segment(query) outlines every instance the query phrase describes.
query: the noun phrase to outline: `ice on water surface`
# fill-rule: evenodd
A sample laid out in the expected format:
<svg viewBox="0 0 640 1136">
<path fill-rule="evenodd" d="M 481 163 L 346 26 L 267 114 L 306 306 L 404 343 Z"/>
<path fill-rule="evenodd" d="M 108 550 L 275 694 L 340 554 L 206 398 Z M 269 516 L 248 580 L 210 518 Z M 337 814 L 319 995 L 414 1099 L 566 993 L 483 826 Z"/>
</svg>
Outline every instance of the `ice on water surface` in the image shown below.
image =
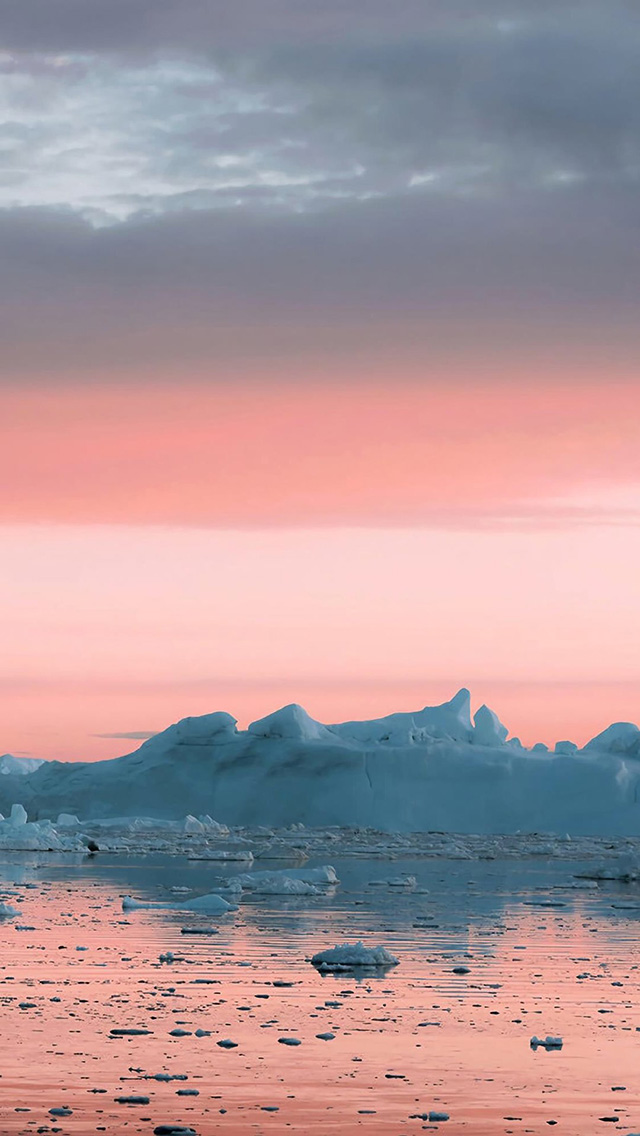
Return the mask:
<svg viewBox="0 0 640 1136">
<path fill-rule="evenodd" d="M 215 1133 L 404 1133 L 421 1128 L 492 1135 L 557 1125 L 568 1136 L 581 1136 L 614 1121 L 620 1131 L 640 1130 L 640 1097 L 635 1087 L 640 980 L 636 959 L 640 904 L 640 777 L 635 726 L 618 722 L 580 751 L 569 743 L 526 751 L 487 706 L 472 715 L 468 690 L 440 706 L 370 721 L 323 725 L 292 705 L 241 730 L 227 713 L 184 719 L 122 759 L 72 767 L 57 762 L 0 776 L 0 995 L 5 1025 L 0 1077 L 0 1132 L 13 1136 L 32 1131 L 135 1131 L 211 1136 Z"/>
<path fill-rule="evenodd" d="M 407 1132 L 421 1123 L 476 1134 L 512 1133 L 516 1123 L 537 1133 L 553 1119 L 571 1136 L 597 1130 L 603 1116 L 617 1116 L 624 1132 L 640 1129 L 640 1100 L 635 1089 L 637 1005 L 640 989 L 635 954 L 640 909 L 614 906 L 632 901 L 636 882 L 603 879 L 584 888 L 583 872 L 617 854 L 610 840 L 519 837 L 494 838 L 298 830 L 271 833 L 230 830 L 226 841 L 243 839 L 256 850 L 304 840 L 310 859 L 301 869 L 275 860 L 255 869 L 256 879 L 314 881 L 317 892 L 299 895 L 247 888 L 235 862 L 191 861 L 183 854 L 5 853 L 0 865 L 1 899 L 17 913 L 1 922 L 0 993 L 5 1023 L 0 1090 L 0 1130 L 10 1136 L 59 1124 L 64 1132 L 121 1131 L 124 1117 L 142 1133 L 178 1126 L 202 1136 L 252 1130 L 284 1133 Z M 241 879 L 238 903 L 214 922 L 191 901 L 236 890 Z M 395 878 L 416 880 L 413 887 L 389 886 Z M 138 903 L 121 910 L 125 895 L 136 895 Z M 560 894 L 563 906 L 533 906 L 553 901 Z M 186 837 L 176 824 L 176 847 Z"/>
</svg>

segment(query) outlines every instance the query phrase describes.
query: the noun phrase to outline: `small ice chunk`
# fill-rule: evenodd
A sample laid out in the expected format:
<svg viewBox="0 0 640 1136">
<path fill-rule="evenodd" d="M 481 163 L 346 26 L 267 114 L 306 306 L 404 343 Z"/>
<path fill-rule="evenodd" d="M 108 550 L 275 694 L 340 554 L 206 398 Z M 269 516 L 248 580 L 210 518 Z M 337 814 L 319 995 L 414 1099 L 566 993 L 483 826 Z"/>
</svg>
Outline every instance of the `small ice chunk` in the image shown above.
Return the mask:
<svg viewBox="0 0 640 1136">
<path fill-rule="evenodd" d="M 186 834 L 200 835 L 204 835 L 205 831 L 205 825 L 195 817 L 189 814 L 185 817 L 183 829 Z"/>
<path fill-rule="evenodd" d="M 260 870 L 239 874 L 232 877 L 229 882 L 230 886 L 237 884 L 241 886 L 243 890 L 256 891 L 263 891 L 265 887 L 269 890 L 280 881 L 284 881 L 283 886 L 288 887 L 287 881 L 297 881 L 307 884 L 321 887 L 336 886 L 340 882 L 334 867 L 330 865 L 324 865 L 314 868 L 291 868 L 271 871 L 267 870 Z"/>
<path fill-rule="evenodd" d="M 545 1048 L 546 1050 L 557 1049 L 561 1049 L 563 1046 L 563 1041 L 562 1037 L 547 1035 L 543 1040 L 534 1035 L 530 1041 L 531 1048 L 536 1049 L 539 1047 Z"/>
<path fill-rule="evenodd" d="M 128 895 L 124 896 L 122 900 L 123 911 L 142 910 L 175 910 L 196 911 L 208 914 L 223 914 L 227 912 L 237 910 L 237 906 L 228 902 L 222 897 L 216 893 L 211 893 L 181 902 L 151 902 L 139 901 Z"/>
<path fill-rule="evenodd" d="M 351 969 L 355 967 L 392 967 L 399 964 L 399 960 L 381 945 L 373 948 L 366 948 L 361 941 L 355 944 L 344 944 L 319 952 L 312 956 L 311 963 L 320 970 L 336 970 Z"/>
<path fill-rule="evenodd" d="M 160 1124 L 153 1129 L 154 1136 L 197 1136 L 196 1130 L 190 1127 L 178 1124 Z"/>
<path fill-rule="evenodd" d="M 18 803 L 14 803 L 12 806 L 9 822 L 13 827 L 21 827 L 27 823 L 27 813 L 22 804 Z"/>
</svg>

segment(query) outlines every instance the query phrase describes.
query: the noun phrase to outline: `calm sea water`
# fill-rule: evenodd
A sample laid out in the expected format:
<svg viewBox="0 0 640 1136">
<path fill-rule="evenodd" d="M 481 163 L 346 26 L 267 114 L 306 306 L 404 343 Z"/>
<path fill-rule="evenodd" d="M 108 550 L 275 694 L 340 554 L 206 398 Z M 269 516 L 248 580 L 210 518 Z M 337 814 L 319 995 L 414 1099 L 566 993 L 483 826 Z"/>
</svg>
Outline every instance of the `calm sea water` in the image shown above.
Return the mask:
<svg viewBox="0 0 640 1136">
<path fill-rule="evenodd" d="M 220 866 L 158 856 L 74 858 L 5 853 L 0 869 L 2 900 L 21 909 L 19 917 L 1 922 L 0 991 L 2 1022 L 0 1133 L 152 1133 L 157 1125 L 175 1123 L 207 1134 L 372 1133 L 399 1136 L 424 1131 L 479 1134 L 540 1133 L 555 1124 L 564 1136 L 584 1136 L 601 1131 L 640 1132 L 640 886 L 606 883 L 592 890 L 572 890 L 580 864 L 535 860 L 516 862 L 332 860 L 343 883 L 335 893 L 318 899 L 251 898 L 235 914 L 216 920 L 168 911 L 122 913 L 122 894 L 155 900 L 207 892 L 220 874 Z M 386 946 L 400 959 L 400 966 L 383 974 L 320 976 L 307 960 L 318 949 L 357 939 Z M 562 1051 L 531 1050 L 533 1034 L 563 1036 Z M 409 874 L 418 878 L 415 890 L 370 883 Z M 217 935 L 184 935 L 181 929 L 214 925 Z M 113 1029 L 149 1030 L 137 1036 L 114 1036 Z M 118 1103 L 126 1096 L 149 1097 L 148 1103 Z M 448 1121 L 428 1120 L 429 1112 L 448 1113 Z M 176 961 L 161 964 L 159 956 L 171 951 Z M 227 1050 L 216 1043 L 227 1038 L 237 1044 Z"/>
</svg>

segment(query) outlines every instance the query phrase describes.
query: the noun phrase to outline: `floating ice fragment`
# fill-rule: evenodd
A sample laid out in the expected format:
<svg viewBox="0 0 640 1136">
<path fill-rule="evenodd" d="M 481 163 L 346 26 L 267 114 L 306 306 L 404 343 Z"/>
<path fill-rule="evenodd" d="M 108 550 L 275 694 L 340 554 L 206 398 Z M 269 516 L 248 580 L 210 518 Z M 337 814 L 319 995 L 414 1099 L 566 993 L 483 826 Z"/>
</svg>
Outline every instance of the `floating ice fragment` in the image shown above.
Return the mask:
<svg viewBox="0 0 640 1136">
<path fill-rule="evenodd" d="M 344 944 L 316 953 L 311 960 L 312 965 L 321 970 L 349 970 L 355 967 L 367 967 L 372 968 L 393 967 L 399 964 L 399 960 L 381 945 L 373 948 L 366 948 L 361 941 L 353 945 Z"/>
<path fill-rule="evenodd" d="M 172 1124 L 160 1124 L 153 1129 L 154 1136 L 197 1136 L 196 1130 L 190 1127 L 186 1127 L 182 1125 Z"/>
<path fill-rule="evenodd" d="M 560 1037 L 555 1037 L 548 1034 L 543 1040 L 534 1035 L 530 1041 L 531 1048 L 536 1049 L 539 1047 L 545 1048 L 546 1050 L 559 1049 L 563 1048 L 563 1039 Z"/>
<path fill-rule="evenodd" d="M 14 827 L 21 827 L 27 823 L 27 813 L 21 803 L 15 803 L 12 805 L 9 823 Z"/>
<path fill-rule="evenodd" d="M 230 886 L 239 885 L 242 889 L 267 894 L 320 894 L 319 888 L 335 886 L 340 882 L 334 867 L 330 864 L 314 868 L 284 869 L 275 871 L 261 870 L 234 875 L 229 881 Z M 309 890 L 298 889 L 298 885 L 306 885 Z"/>
<path fill-rule="evenodd" d="M 122 903 L 123 911 L 140 910 L 170 910 L 199 911 L 210 915 L 215 914 L 223 914 L 227 912 L 237 910 L 237 905 L 227 902 L 223 897 L 216 893 L 212 893 L 181 902 L 153 902 L 139 901 L 128 895 L 123 897 Z"/>
</svg>

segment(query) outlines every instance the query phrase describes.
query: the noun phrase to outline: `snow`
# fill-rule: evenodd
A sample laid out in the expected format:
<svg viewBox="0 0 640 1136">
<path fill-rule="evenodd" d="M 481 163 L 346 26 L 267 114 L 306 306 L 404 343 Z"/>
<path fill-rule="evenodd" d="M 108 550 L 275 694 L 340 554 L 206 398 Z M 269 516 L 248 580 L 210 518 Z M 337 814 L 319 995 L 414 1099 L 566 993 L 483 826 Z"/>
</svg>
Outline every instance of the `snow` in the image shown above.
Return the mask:
<svg viewBox="0 0 640 1136">
<path fill-rule="evenodd" d="M 274 856 L 273 829 L 298 833 L 300 849 L 282 844 L 285 854 L 297 857 L 311 828 L 371 828 L 382 832 L 527 833 L 640 836 L 640 730 L 629 723 L 617 723 L 597 735 L 582 749 L 562 739 L 552 752 L 538 745 L 529 751 L 511 737 L 492 709 L 482 705 L 471 721 L 469 690 L 462 689 L 447 703 L 367 721 L 322 725 L 293 703 L 239 731 L 235 718 L 223 712 L 183 719 L 121 758 L 93 763 L 46 762 L 32 772 L 0 776 L 0 812 L 7 816 L 15 805 L 25 806 L 0 823 L 0 846 L 11 847 L 20 827 L 27 829 L 18 847 L 68 847 L 81 835 L 73 818 L 80 817 L 84 834 L 102 846 L 105 825 L 124 815 L 139 840 L 144 830 L 170 821 L 176 828 L 167 831 L 167 841 L 186 841 L 204 857 L 215 858 L 231 827 L 245 826 L 255 832 L 264 828 L 264 849 L 245 850 Z M 54 831 L 41 825 L 62 815 L 69 817 Z"/>
<path fill-rule="evenodd" d="M 370 968 L 393 967 L 399 964 L 399 960 L 381 945 L 371 948 L 366 948 L 361 941 L 354 944 L 343 944 L 314 954 L 311 959 L 311 963 L 320 970 L 336 971 L 361 967 Z"/>
</svg>

